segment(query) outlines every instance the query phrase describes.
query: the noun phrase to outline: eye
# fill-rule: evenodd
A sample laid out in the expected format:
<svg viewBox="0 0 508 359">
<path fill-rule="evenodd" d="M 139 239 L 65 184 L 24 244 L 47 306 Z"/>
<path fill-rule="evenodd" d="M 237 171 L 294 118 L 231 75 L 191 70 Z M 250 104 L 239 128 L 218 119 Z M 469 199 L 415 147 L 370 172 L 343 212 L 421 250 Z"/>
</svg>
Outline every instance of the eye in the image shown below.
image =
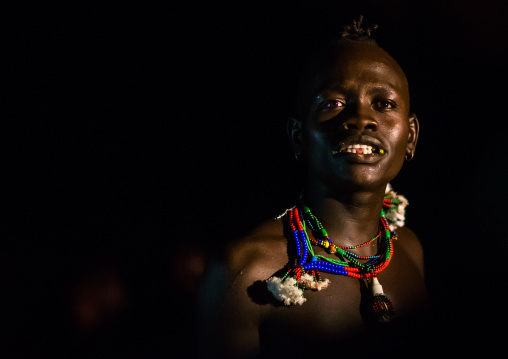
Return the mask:
<svg viewBox="0 0 508 359">
<path fill-rule="evenodd" d="M 343 102 L 345 101 L 333 99 L 335 100 L 326 100 L 321 103 L 320 106 L 319 105 L 321 111 L 325 112 L 327 111 L 345 107 L 345 103 Z"/>
<path fill-rule="evenodd" d="M 375 109 L 379 111 L 383 111 L 395 109 L 397 107 L 395 103 L 393 101 L 389 100 L 376 100 L 378 101 L 374 101 L 372 104 Z"/>
</svg>

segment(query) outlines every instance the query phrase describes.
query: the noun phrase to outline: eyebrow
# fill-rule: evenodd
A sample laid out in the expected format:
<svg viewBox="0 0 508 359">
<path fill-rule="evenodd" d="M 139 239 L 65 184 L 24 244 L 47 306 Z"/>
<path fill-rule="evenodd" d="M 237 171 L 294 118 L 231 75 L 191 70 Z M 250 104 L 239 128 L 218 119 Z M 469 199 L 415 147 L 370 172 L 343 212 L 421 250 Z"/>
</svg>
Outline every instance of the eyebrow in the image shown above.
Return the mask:
<svg viewBox="0 0 508 359">
<path fill-rule="evenodd" d="M 368 89 L 368 93 L 382 92 L 386 94 L 396 94 L 403 91 L 399 87 L 387 82 L 384 83 L 375 84 L 372 88 Z M 321 92 L 328 91 L 341 92 L 339 93 L 347 92 L 347 89 L 340 85 L 336 86 L 332 86 L 323 88 Z"/>
<path fill-rule="evenodd" d="M 394 86 L 388 83 L 385 84 L 381 86 L 374 86 L 373 88 L 369 89 L 368 93 L 372 94 L 373 93 L 380 93 L 394 95 L 392 94 L 397 94 L 401 91 L 399 88 L 399 90 Z"/>
</svg>

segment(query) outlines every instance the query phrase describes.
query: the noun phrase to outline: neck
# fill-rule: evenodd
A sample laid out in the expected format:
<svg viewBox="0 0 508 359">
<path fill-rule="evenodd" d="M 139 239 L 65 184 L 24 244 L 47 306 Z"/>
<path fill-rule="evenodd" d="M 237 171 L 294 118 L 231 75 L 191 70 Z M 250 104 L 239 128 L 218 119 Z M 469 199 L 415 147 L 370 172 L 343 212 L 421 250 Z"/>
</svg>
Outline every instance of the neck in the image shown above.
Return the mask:
<svg viewBox="0 0 508 359">
<path fill-rule="evenodd" d="M 379 221 L 382 204 L 385 192 L 385 188 L 380 188 L 374 191 L 353 191 L 334 196 L 315 188 L 310 187 L 305 193 L 303 201 L 319 219 L 333 240 L 338 244 L 347 246 L 360 244 L 373 237 L 377 234 L 379 227 Z"/>
</svg>

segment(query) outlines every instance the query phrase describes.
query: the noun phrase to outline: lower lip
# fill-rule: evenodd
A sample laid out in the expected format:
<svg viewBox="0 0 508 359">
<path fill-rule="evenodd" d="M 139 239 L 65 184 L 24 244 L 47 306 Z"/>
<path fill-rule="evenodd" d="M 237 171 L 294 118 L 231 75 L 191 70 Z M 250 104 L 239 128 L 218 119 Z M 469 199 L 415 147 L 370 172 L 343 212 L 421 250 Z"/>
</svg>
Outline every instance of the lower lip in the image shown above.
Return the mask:
<svg viewBox="0 0 508 359">
<path fill-rule="evenodd" d="M 348 152 L 341 152 L 333 154 L 333 156 L 339 158 L 343 158 L 350 162 L 358 163 L 369 164 L 377 162 L 382 159 L 385 155 L 385 154 L 381 155 L 377 154 L 360 154 Z"/>
</svg>

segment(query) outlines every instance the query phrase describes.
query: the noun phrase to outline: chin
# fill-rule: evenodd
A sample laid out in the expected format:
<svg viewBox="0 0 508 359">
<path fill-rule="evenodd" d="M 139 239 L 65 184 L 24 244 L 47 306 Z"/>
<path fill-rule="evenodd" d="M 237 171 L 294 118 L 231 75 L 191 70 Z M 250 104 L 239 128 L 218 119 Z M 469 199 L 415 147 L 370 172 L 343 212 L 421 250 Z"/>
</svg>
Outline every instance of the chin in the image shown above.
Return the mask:
<svg viewBox="0 0 508 359">
<path fill-rule="evenodd" d="M 337 190 L 342 191 L 346 189 L 349 191 L 373 191 L 384 190 L 389 181 L 377 180 L 379 181 L 343 181 L 337 182 Z"/>
<path fill-rule="evenodd" d="M 395 178 L 396 174 L 390 175 L 388 176 L 384 173 L 382 174 L 377 171 L 372 171 L 366 170 L 364 171 L 353 171 L 344 176 L 344 174 L 337 176 L 336 182 L 339 186 L 339 188 L 346 188 L 350 190 L 376 190 L 380 188 L 385 188 L 387 184 L 394 178 Z"/>
</svg>

